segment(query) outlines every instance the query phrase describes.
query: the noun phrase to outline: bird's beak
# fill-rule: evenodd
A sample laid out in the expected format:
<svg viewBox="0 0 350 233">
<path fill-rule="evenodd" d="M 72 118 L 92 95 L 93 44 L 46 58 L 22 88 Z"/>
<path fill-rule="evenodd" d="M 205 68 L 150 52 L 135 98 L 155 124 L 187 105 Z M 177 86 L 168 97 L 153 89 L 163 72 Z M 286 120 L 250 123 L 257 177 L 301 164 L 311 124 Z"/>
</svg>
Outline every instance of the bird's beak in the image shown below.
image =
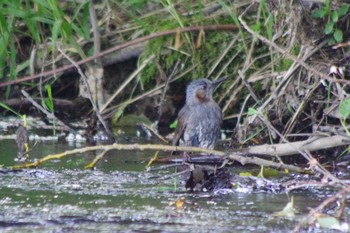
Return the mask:
<svg viewBox="0 0 350 233">
<path fill-rule="evenodd" d="M 227 79 L 227 76 L 223 76 L 225 77 L 222 77 L 212 82 L 214 89 L 215 90 L 221 83 Z"/>
</svg>

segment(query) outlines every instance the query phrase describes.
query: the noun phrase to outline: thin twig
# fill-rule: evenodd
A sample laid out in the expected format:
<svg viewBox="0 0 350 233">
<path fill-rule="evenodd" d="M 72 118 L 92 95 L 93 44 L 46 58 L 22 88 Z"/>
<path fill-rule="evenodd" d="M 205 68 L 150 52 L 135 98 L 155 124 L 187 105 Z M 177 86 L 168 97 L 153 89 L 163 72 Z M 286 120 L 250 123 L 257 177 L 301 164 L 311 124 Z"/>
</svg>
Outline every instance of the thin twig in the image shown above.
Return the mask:
<svg viewBox="0 0 350 233">
<path fill-rule="evenodd" d="M 241 119 L 243 115 L 244 110 L 250 97 L 250 94 L 248 94 L 245 99 L 240 110 L 240 113 L 238 115 L 237 122 L 235 128 L 236 129 L 238 130 L 241 123 Z"/>
<path fill-rule="evenodd" d="M 239 76 L 241 79 L 243 84 L 245 85 L 249 92 L 251 96 L 255 101 L 255 102 L 259 104 L 260 100 L 257 96 L 253 90 L 253 88 L 251 86 L 246 80 L 244 76 L 242 71 L 238 71 Z"/>
<path fill-rule="evenodd" d="M 28 100 L 29 101 L 38 109 L 46 115 L 48 119 L 53 119 L 57 121 L 57 125 L 58 124 L 65 128 L 65 130 L 67 130 L 71 132 L 75 131 L 74 130 L 68 126 L 63 122 L 57 118 L 54 114 L 54 113 L 49 112 L 40 105 L 35 101 L 33 99 L 25 90 L 21 90 L 21 92 Z"/>
<path fill-rule="evenodd" d="M 97 117 L 103 126 L 105 130 L 108 135 L 113 141 L 114 143 L 116 140 L 114 134 L 112 133 L 104 120 L 101 116 L 97 106 L 94 100 L 93 100 L 90 87 L 87 81 L 87 78 L 81 69 L 79 65 L 66 54 L 59 48 L 58 50 L 75 66 L 78 71 L 78 72 L 83 80 L 85 85 L 88 92 L 89 99 L 93 107 L 95 113 Z"/>
<path fill-rule="evenodd" d="M 167 139 L 166 139 L 161 135 L 156 131 L 158 130 L 156 130 L 152 127 L 144 123 L 143 122 L 140 126 L 145 128 L 149 130 L 157 137 L 162 141 L 163 141 L 163 142 L 168 144 L 169 143 Z"/>
</svg>

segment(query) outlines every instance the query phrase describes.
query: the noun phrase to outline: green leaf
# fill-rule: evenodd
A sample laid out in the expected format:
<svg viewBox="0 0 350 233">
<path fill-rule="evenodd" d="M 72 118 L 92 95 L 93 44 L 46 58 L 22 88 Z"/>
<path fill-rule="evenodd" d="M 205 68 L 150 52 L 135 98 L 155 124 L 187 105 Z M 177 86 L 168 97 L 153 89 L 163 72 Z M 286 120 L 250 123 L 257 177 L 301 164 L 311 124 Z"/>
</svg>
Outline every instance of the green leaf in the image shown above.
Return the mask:
<svg viewBox="0 0 350 233">
<path fill-rule="evenodd" d="M 43 7 L 48 8 L 49 8 L 49 5 L 47 1 L 45 0 L 34 0 L 35 3 Z"/>
<path fill-rule="evenodd" d="M 263 174 L 265 178 L 267 178 L 274 177 L 278 175 L 279 173 L 279 171 L 275 169 L 267 167 L 265 169 L 264 167 Z"/>
<path fill-rule="evenodd" d="M 54 47 L 57 43 L 58 38 L 60 31 L 61 26 L 62 24 L 62 20 L 57 20 L 53 25 L 51 32 L 52 34 L 52 41 L 54 45 Z"/>
<path fill-rule="evenodd" d="M 17 64 L 16 69 L 16 73 L 22 72 L 26 69 L 29 68 L 30 62 L 30 60 L 28 59 L 24 61 L 25 62 L 19 63 Z"/>
<path fill-rule="evenodd" d="M 119 119 L 120 119 L 124 112 L 124 110 L 126 106 L 124 105 L 123 105 L 119 107 L 114 116 L 112 120 L 112 123 L 115 127 L 116 126 Z"/>
<path fill-rule="evenodd" d="M 343 41 L 343 33 L 340 29 L 336 29 L 333 35 L 334 38 L 337 43 L 338 41 L 338 43 Z"/>
<path fill-rule="evenodd" d="M 328 41 L 328 45 L 330 45 L 330 46 L 335 44 L 335 40 L 332 38 L 331 37 Z"/>
<path fill-rule="evenodd" d="M 261 26 L 262 26 L 260 22 L 257 23 L 252 25 L 252 27 L 251 27 L 253 31 L 259 33 L 261 30 Z"/>
<path fill-rule="evenodd" d="M 130 0 L 129 2 L 133 10 L 135 10 L 139 9 L 144 6 L 147 2 L 146 0 Z"/>
<path fill-rule="evenodd" d="M 334 29 L 334 23 L 333 21 L 329 21 L 326 25 L 324 31 L 325 34 L 328 35 L 332 33 Z"/>
<path fill-rule="evenodd" d="M 44 98 L 44 104 L 49 111 L 52 112 L 53 112 L 53 107 L 52 102 L 48 99 L 50 98 Z"/>
<path fill-rule="evenodd" d="M 46 106 L 49 110 L 49 111 L 53 113 L 54 112 L 54 108 L 53 99 L 51 86 L 50 84 L 46 84 L 45 87 L 46 93 L 47 91 L 48 98 L 46 98 L 45 97 L 44 102 Z"/>
<path fill-rule="evenodd" d="M 312 17 L 317 18 L 321 18 L 325 17 L 328 13 L 325 9 L 326 8 L 323 8 L 316 10 L 312 12 Z"/>
<path fill-rule="evenodd" d="M 169 127 L 172 129 L 176 129 L 177 125 L 177 120 L 176 120 L 172 123 L 171 124 Z"/>
<path fill-rule="evenodd" d="M 20 117 L 22 117 L 22 115 L 19 115 L 21 114 L 17 112 L 10 107 L 5 104 L 4 105 L 1 101 L 0 103 L 0 107 L 1 107 L 11 112 Z"/>
<path fill-rule="evenodd" d="M 82 10 L 81 24 L 82 30 L 84 33 L 84 37 L 85 39 L 89 39 L 90 37 L 90 17 L 89 8 L 89 4 L 85 4 L 85 5 Z M 89 3 L 89 1 L 85 2 L 88 3 Z M 92 4 L 91 2 L 90 4 Z"/>
<path fill-rule="evenodd" d="M 343 5 L 335 12 L 337 12 L 339 17 L 341 17 L 347 14 L 349 10 L 349 5 Z"/>
<path fill-rule="evenodd" d="M 339 18 L 338 12 L 337 11 L 333 11 L 331 17 L 332 17 L 332 21 L 335 22 L 337 22 Z"/>
<path fill-rule="evenodd" d="M 240 175 L 238 176 L 243 177 L 253 177 L 253 175 L 249 172 L 242 172 L 238 174 Z"/>
<path fill-rule="evenodd" d="M 249 108 L 248 111 L 248 115 L 251 116 L 259 114 L 258 113 L 258 111 L 257 110 L 253 108 Z"/>
<path fill-rule="evenodd" d="M 61 29 L 60 27 L 61 34 L 63 38 L 69 40 L 73 36 L 72 32 L 72 28 L 70 24 L 65 20 L 63 22 L 62 20 Z"/>
<path fill-rule="evenodd" d="M 350 114 L 350 98 L 348 98 L 343 100 L 342 100 L 339 106 L 339 110 L 340 116 L 344 119 L 348 118 Z"/>
<path fill-rule="evenodd" d="M 326 0 L 325 3 L 325 7 L 324 8 L 326 12 L 329 12 L 330 10 L 330 5 L 331 1 L 330 3 L 331 0 Z"/>
<path fill-rule="evenodd" d="M 53 99 L 51 85 L 50 84 L 46 84 L 45 87 L 45 89 L 47 93 L 49 98 L 52 99 Z"/>
</svg>

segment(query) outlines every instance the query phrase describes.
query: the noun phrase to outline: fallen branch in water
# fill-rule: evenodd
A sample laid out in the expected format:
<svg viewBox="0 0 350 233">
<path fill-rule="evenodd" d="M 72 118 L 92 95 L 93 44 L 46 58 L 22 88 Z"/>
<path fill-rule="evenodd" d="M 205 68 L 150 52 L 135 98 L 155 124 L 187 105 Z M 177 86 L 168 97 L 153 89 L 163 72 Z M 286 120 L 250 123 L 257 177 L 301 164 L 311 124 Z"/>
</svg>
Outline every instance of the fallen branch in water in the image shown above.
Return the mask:
<svg viewBox="0 0 350 233">
<path fill-rule="evenodd" d="M 338 135 L 332 136 L 315 136 L 303 141 L 299 141 L 286 143 L 274 144 L 267 144 L 249 147 L 242 150 L 244 153 L 251 154 L 268 155 L 272 155 L 270 156 L 276 155 L 280 157 L 293 155 L 294 154 L 299 154 L 298 149 L 301 151 L 314 151 L 332 148 L 340 146 L 349 145 L 350 143 L 350 137 L 346 136 Z"/>
<path fill-rule="evenodd" d="M 224 159 L 239 162 L 244 165 L 247 164 L 254 164 L 259 166 L 263 165 L 264 166 L 273 167 L 281 169 L 286 169 L 297 172 L 304 173 L 308 172 L 308 170 L 297 166 L 274 162 L 251 155 L 240 152 L 226 152 L 195 147 L 175 146 L 164 145 L 154 144 L 114 144 L 110 145 L 101 145 L 82 148 L 71 150 L 56 154 L 48 155 L 45 157 L 34 162 L 21 165 L 13 166 L 12 169 L 18 169 L 25 168 L 36 167 L 45 162 L 50 160 L 59 159 L 69 155 L 78 154 L 84 153 L 92 151 L 102 151 L 102 153 L 95 157 L 93 161 L 84 168 L 93 168 L 99 160 L 101 160 L 106 152 L 113 150 L 149 150 L 172 151 L 177 151 L 209 154 L 221 157 Z"/>
<path fill-rule="evenodd" d="M 94 151 L 103 151 L 98 155 L 97 155 L 93 161 L 84 168 L 92 168 L 96 165 L 98 161 L 102 159 L 106 152 L 113 150 L 148 150 L 173 151 L 177 151 L 197 153 L 203 153 L 221 157 L 223 160 L 236 161 L 243 165 L 248 164 L 262 165 L 282 169 L 287 169 L 293 171 L 304 173 L 309 171 L 306 169 L 291 165 L 271 161 L 265 158 L 277 156 L 283 156 L 297 154 L 301 151 L 312 151 L 330 148 L 349 144 L 349 137 L 345 136 L 335 135 L 336 136 L 322 137 L 317 137 L 303 141 L 280 144 L 253 146 L 237 151 L 226 152 L 195 147 L 175 146 L 155 144 L 123 144 L 101 145 L 81 148 L 47 156 L 34 162 L 21 165 L 14 166 L 13 169 L 36 167 L 45 162 L 50 160 L 59 159 L 69 155 L 78 154 Z"/>
</svg>

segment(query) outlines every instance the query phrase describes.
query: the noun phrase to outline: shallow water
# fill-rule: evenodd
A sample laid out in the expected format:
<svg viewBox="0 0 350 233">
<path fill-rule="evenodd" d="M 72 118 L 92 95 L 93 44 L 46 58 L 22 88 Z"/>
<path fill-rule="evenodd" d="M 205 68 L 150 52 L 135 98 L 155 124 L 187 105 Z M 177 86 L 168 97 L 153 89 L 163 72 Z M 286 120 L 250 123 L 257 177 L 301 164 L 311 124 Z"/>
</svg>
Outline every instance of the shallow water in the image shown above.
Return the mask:
<svg viewBox="0 0 350 233">
<path fill-rule="evenodd" d="M 61 160 L 50 161 L 35 169 L 30 169 L 19 171 L 9 171 L 5 169 L 0 171 L 0 232 L 54 232 L 58 231 L 77 232 L 239 232 L 288 232 L 293 228 L 302 214 L 308 213 L 309 208 L 317 206 L 322 199 L 308 191 L 292 193 L 298 211 L 296 219 L 292 219 L 272 217 L 272 213 L 282 210 L 289 200 L 288 196 L 284 193 L 277 193 L 257 191 L 247 192 L 231 191 L 224 193 L 187 192 L 184 187 L 186 176 L 182 176 L 171 179 L 163 179 L 164 176 L 174 174 L 174 169 L 150 172 L 145 171 L 146 162 L 153 156 L 153 152 L 113 151 L 106 156 L 97 166 L 95 170 L 85 170 L 84 166 L 91 162 L 95 154 L 83 154 L 70 156 Z M 54 142 L 40 142 L 31 153 L 31 159 L 44 157 L 49 154 L 58 153 L 76 147 Z M 15 164 L 16 146 L 14 140 L 1 140 L 0 164 L 7 166 Z M 177 210 L 173 202 L 180 197 L 185 199 L 184 208 Z"/>
</svg>

